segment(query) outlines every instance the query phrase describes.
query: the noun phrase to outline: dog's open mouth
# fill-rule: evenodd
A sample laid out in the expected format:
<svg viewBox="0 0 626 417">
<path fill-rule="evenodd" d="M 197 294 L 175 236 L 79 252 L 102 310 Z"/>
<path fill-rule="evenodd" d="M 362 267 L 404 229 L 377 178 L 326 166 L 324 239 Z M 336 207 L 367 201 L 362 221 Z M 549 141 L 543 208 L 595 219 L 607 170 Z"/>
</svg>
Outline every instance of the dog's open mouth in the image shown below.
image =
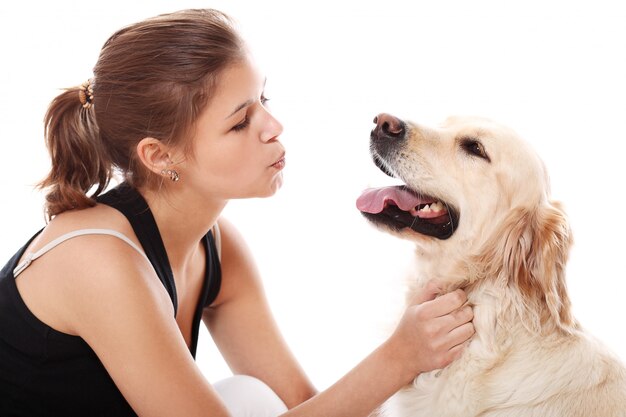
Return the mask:
<svg viewBox="0 0 626 417">
<path fill-rule="evenodd" d="M 452 236 L 458 224 L 459 215 L 449 204 L 436 198 L 419 194 L 405 186 L 392 186 L 380 188 L 372 188 L 365 190 L 357 200 L 357 207 L 367 219 L 373 222 L 383 224 L 397 231 L 408 228 L 418 233 L 440 239 L 446 239 Z"/>
</svg>

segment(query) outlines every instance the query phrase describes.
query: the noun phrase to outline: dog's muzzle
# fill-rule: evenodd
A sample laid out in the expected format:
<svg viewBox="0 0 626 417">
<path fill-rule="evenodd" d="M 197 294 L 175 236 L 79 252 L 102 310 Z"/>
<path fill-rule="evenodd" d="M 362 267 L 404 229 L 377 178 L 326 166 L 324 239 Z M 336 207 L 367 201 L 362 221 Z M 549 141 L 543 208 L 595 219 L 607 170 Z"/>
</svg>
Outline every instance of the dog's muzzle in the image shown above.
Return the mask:
<svg viewBox="0 0 626 417">
<path fill-rule="evenodd" d="M 377 126 L 371 131 L 370 138 L 370 148 L 374 161 L 378 168 L 390 177 L 396 177 L 388 166 L 383 161 L 389 158 L 390 154 L 396 150 L 405 141 L 407 134 L 407 126 L 403 121 L 391 115 L 385 113 L 381 113 L 375 117 L 373 121 Z"/>
<path fill-rule="evenodd" d="M 357 207 L 366 218 L 377 224 L 383 224 L 392 229 L 398 231 L 410 229 L 421 234 L 441 239 L 446 239 L 451 237 L 457 227 L 459 218 L 458 212 L 449 204 L 434 196 L 429 196 L 416 189 L 412 189 L 405 185 L 391 187 L 373 188 L 364 191 L 357 201 Z M 407 124 L 403 121 L 384 112 L 374 118 L 375 128 L 371 130 L 370 141 L 370 149 L 373 161 L 379 169 L 391 177 L 398 178 L 394 173 L 394 167 L 390 162 L 398 159 L 398 155 L 408 139 Z"/>
</svg>

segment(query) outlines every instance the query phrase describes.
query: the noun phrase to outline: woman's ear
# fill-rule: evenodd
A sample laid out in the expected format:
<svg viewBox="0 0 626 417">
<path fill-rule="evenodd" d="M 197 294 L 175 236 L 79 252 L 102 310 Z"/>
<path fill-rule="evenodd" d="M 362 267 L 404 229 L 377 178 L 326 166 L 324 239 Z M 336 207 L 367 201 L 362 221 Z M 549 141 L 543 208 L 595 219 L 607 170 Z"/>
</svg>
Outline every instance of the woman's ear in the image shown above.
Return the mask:
<svg viewBox="0 0 626 417">
<path fill-rule="evenodd" d="M 146 137 L 139 142 L 136 147 L 137 153 L 139 159 L 146 169 L 157 175 L 161 175 L 162 171 L 170 168 L 173 164 L 171 156 L 172 150 L 159 140 L 151 137 Z"/>
</svg>

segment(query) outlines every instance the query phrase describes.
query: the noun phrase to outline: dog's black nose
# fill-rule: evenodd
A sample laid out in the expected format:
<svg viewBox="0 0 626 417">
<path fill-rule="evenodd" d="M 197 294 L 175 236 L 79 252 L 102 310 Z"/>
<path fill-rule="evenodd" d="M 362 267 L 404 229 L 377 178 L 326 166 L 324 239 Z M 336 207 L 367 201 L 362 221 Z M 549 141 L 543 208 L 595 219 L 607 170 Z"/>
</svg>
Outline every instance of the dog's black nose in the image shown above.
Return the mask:
<svg viewBox="0 0 626 417">
<path fill-rule="evenodd" d="M 375 117 L 373 121 L 377 126 L 371 132 L 372 139 L 402 139 L 406 132 L 405 123 L 399 119 L 391 115 L 385 113 L 381 113 Z"/>
</svg>

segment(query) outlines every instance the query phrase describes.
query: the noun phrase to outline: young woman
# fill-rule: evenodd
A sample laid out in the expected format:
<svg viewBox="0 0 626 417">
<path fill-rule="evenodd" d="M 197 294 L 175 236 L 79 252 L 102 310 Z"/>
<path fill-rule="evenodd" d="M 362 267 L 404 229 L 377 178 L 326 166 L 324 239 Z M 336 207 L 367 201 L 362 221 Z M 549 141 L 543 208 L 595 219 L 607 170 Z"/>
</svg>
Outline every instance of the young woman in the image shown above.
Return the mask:
<svg viewBox="0 0 626 417">
<path fill-rule="evenodd" d="M 46 116 L 46 137 L 52 160 L 51 172 L 41 185 L 46 189 L 49 223 L 17 252 L 0 273 L 0 415 L 21 416 L 57 415 L 106 416 L 365 416 L 420 373 L 445 366 L 457 357 L 474 330 L 462 290 L 437 297 L 437 288 L 427 288 L 407 311 L 389 339 L 328 390 L 318 394 L 286 346 L 270 313 L 258 272 L 242 237 L 220 214 L 230 199 L 271 196 L 280 188 L 286 152 L 278 139 L 283 129 L 265 106 L 264 79 L 228 18 L 215 10 L 188 10 L 152 18 L 119 30 L 104 44 L 92 80 L 62 93 L 52 102 Z M 211 386 L 194 363 L 199 323 L 203 321 L 236 377 Z M 115 172 L 124 176 L 120 185 L 104 193 Z"/>
</svg>

